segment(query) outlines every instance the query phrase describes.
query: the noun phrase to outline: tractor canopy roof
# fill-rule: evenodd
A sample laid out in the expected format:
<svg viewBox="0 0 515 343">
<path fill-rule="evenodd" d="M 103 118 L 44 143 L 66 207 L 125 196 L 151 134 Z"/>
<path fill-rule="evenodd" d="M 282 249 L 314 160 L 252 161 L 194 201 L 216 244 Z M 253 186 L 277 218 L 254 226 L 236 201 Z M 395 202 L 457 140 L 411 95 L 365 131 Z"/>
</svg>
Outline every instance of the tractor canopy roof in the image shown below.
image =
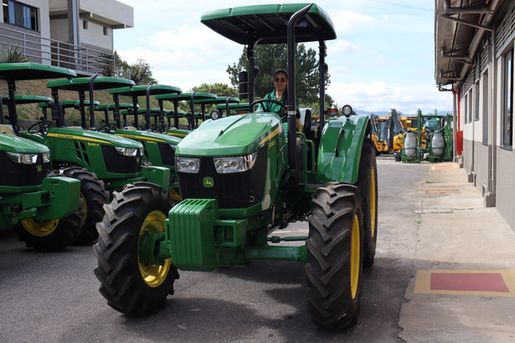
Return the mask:
<svg viewBox="0 0 515 343">
<path fill-rule="evenodd" d="M 65 100 L 61 102 L 62 107 L 65 108 L 70 108 L 79 107 L 80 105 L 80 101 L 78 100 Z M 41 102 L 37 105 L 41 108 L 45 108 L 50 107 L 49 102 Z M 89 99 L 85 99 L 84 102 L 84 106 L 86 106 L 86 107 L 90 105 L 90 103 Z M 93 104 L 96 108 L 99 104 L 99 101 L 94 101 Z"/>
<path fill-rule="evenodd" d="M 149 85 L 135 85 L 137 86 L 117 88 L 110 90 L 110 94 L 115 94 L 125 96 L 142 96 L 146 95 L 147 89 Z M 182 92 L 181 88 L 172 86 L 165 85 L 161 85 L 151 85 L 150 88 L 150 95 L 169 94 L 177 94 Z"/>
<path fill-rule="evenodd" d="M 85 91 L 89 90 L 90 77 L 81 77 L 79 78 L 65 79 L 53 80 L 48 82 L 47 85 L 48 88 L 55 88 L 60 90 Z M 131 80 L 117 77 L 99 76 L 93 81 L 93 86 L 95 90 L 103 90 L 118 87 L 129 86 L 133 86 L 136 84 Z"/>
<path fill-rule="evenodd" d="M 114 110 L 115 106 L 114 102 L 113 104 L 102 104 L 97 106 L 96 109 L 96 110 L 100 111 L 109 110 Z M 118 103 L 119 109 L 132 109 L 134 105 L 131 103 Z"/>
<path fill-rule="evenodd" d="M 18 95 L 20 96 L 15 96 L 15 103 L 18 104 L 25 104 L 42 103 L 47 104 L 53 102 L 52 98 L 47 96 L 31 95 Z M 4 104 L 7 103 L 7 98 L 4 98 Z"/>
<path fill-rule="evenodd" d="M 74 70 L 58 67 L 29 62 L 25 63 L 4 63 L 0 64 L 0 79 L 21 80 L 48 79 L 52 78 L 73 77 L 77 76 Z"/>
<path fill-rule="evenodd" d="M 229 39 L 238 43 L 246 45 L 257 43 L 260 44 L 275 44 L 287 42 L 287 25 L 290 18 L 295 12 L 311 4 L 308 3 L 301 3 L 299 4 L 276 4 L 245 6 L 222 9 L 209 12 L 205 14 L 201 17 L 201 22 L 216 32 Z M 295 34 L 297 42 L 303 42 L 331 40 L 336 38 L 336 34 L 331 20 L 325 11 L 315 4 L 312 4 L 306 16 L 297 23 Z"/>
<path fill-rule="evenodd" d="M 235 103 L 239 103 L 240 99 L 236 97 L 226 96 L 216 96 L 216 98 L 214 99 L 199 99 L 194 100 L 195 105 L 196 104 L 227 104 L 227 103 L 231 104 Z"/>
<path fill-rule="evenodd" d="M 159 95 L 155 97 L 157 99 L 174 101 L 175 100 L 179 101 L 186 100 L 209 100 L 213 101 L 216 100 L 217 96 L 216 94 L 203 92 L 189 92 L 187 93 L 173 94 Z"/>
</svg>

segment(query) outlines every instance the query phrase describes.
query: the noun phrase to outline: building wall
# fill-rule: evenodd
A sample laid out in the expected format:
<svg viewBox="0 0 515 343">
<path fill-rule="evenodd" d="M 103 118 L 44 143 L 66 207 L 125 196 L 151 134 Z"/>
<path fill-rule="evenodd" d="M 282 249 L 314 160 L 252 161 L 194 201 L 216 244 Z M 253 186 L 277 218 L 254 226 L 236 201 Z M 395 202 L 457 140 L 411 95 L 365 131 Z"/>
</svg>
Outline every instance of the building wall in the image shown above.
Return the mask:
<svg viewBox="0 0 515 343">
<path fill-rule="evenodd" d="M 50 21 L 51 31 L 51 36 L 53 40 L 57 40 L 65 42 L 68 42 L 69 40 L 68 20 L 66 19 L 53 19 Z"/>
<path fill-rule="evenodd" d="M 84 20 L 80 20 L 80 27 L 79 32 L 81 44 L 97 47 L 111 51 L 113 50 L 113 32 L 112 28 L 105 26 L 107 29 L 107 35 L 104 35 L 103 31 L 104 29 L 104 25 L 92 21 L 88 21 L 87 28 L 85 30 L 83 24 Z"/>
<path fill-rule="evenodd" d="M 497 199 L 496 197 L 497 208 L 499 212 L 506 220 L 512 228 L 515 228 L 515 152 L 506 150 L 499 147 L 497 150 L 498 165 L 497 163 Z"/>
<path fill-rule="evenodd" d="M 12 38 L 9 43 L 23 46 L 23 38 L 28 42 L 26 46 L 37 48 L 41 50 L 41 52 L 36 52 L 36 50 L 28 50 L 26 54 L 41 56 L 42 62 L 45 63 L 49 64 L 50 54 L 50 46 L 48 40 L 50 37 L 50 25 L 48 0 L 22 0 L 18 2 L 37 8 L 38 8 L 39 32 L 26 29 L 18 26 L 7 24 L 3 24 L 3 16 L 4 6 L 0 6 L 0 23 L 2 23 L 1 27 L 5 29 L 2 33 L 11 36 Z M 32 60 L 39 62 L 41 62 L 37 57 L 33 57 Z"/>
</svg>

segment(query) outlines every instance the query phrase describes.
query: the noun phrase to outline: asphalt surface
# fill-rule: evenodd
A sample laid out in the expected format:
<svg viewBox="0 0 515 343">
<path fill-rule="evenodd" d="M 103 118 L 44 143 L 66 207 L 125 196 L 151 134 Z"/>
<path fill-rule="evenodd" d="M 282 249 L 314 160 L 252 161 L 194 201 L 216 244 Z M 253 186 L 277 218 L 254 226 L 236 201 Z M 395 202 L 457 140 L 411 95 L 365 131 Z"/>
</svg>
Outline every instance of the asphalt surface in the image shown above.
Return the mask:
<svg viewBox="0 0 515 343">
<path fill-rule="evenodd" d="M 356 326 L 343 332 L 329 332 L 319 329 L 310 321 L 305 300 L 305 288 L 302 264 L 291 262 L 255 262 L 244 268 L 222 268 L 213 273 L 183 272 L 175 287 L 175 295 L 169 297 L 165 308 L 156 315 L 143 318 L 128 318 L 109 307 L 98 291 L 99 283 L 93 273 L 96 261 L 91 247 L 71 247 L 61 253 L 39 253 L 29 250 L 11 233 L 0 234 L 0 342 L 235 342 L 304 342 L 323 341 L 346 342 L 399 342 L 398 318 L 405 290 L 414 272 L 413 260 L 409 257 L 417 244 L 417 217 L 414 212 L 417 205 L 414 199 L 418 182 L 428 170 L 428 165 L 405 165 L 381 158 L 378 162 L 379 188 L 379 232 L 375 265 L 365 271 L 360 315 Z M 286 233 L 296 234 L 307 229 L 307 223 L 295 223 Z"/>
</svg>

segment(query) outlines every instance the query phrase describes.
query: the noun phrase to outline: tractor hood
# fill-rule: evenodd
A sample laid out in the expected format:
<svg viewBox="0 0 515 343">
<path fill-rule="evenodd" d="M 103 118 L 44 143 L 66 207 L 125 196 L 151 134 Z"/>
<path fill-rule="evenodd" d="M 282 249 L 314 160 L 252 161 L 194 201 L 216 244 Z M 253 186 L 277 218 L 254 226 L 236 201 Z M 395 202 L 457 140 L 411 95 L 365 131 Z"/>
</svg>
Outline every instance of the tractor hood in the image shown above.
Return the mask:
<svg viewBox="0 0 515 343">
<path fill-rule="evenodd" d="M 57 138 L 68 139 L 87 142 L 107 145 L 111 145 L 116 147 L 133 148 L 142 148 L 143 146 L 139 142 L 119 136 L 114 135 L 106 133 L 86 130 L 79 128 L 50 128 L 47 135 L 48 137 Z"/>
<path fill-rule="evenodd" d="M 257 151 L 259 147 L 265 145 L 274 137 L 281 133 L 282 129 L 280 117 L 274 113 L 265 113 L 261 112 L 238 116 L 231 116 L 215 120 L 209 120 L 205 122 L 198 128 L 185 137 L 177 146 L 176 155 L 185 156 L 236 156 L 249 154 Z"/>
<path fill-rule="evenodd" d="M 117 129 L 115 132 L 116 135 L 130 139 L 141 141 L 149 141 L 159 143 L 165 143 L 173 145 L 177 145 L 181 140 L 180 138 L 161 133 L 151 132 L 152 131 L 133 130 Z"/>
<path fill-rule="evenodd" d="M 30 153 L 34 154 L 39 153 L 49 152 L 49 150 L 46 146 L 27 139 L 16 136 L 9 135 L 0 133 L 0 150 L 8 152 L 23 153 Z"/>
</svg>

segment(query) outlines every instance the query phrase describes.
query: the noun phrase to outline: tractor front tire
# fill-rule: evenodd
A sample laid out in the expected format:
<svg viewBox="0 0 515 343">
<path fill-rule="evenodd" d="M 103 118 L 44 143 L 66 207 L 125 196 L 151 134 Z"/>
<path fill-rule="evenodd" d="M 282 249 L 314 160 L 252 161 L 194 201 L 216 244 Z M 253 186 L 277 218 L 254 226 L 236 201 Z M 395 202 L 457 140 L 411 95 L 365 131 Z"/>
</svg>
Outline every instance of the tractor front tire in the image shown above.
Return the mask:
<svg viewBox="0 0 515 343">
<path fill-rule="evenodd" d="M 107 192 L 103 181 L 98 179 L 95 174 L 80 167 L 68 167 L 63 170 L 61 175 L 79 180 L 80 181 L 81 211 L 81 218 L 82 226 L 81 231 L 74 244 L 83 245 L 91 245 L 98 239 L 98 233 L 95 225 L 102 220 L 104 216 L 104 212 L 103 205 L 109 202 L 109 193 Z"/>
<path fill-rule="evenodd" d="M 81 231 L 81 218 L 80 208 L 67 217 L 63 218 L 40 222 L 32 218 L 21 220 L 16 226 L 16 230 L 21 240 L 24 241 L 29 248 L 33 248 L 38 251 L 59 251 L 74 243 Z"/>
<path fill-rule="evenodd" d="M 375 256 L 377 237 L 378 205 L 377 168 L 376 159 L 372 143 L 367 139 L 363 144 L 358 177 L 358 186 L 361 210 L 362 212 L 362 224 L 364 235 L 364 253 L 363 262 L 365 268 L 373 265 Z"/>
<path fill-rule="evenodd" d="M 307 241 L 308 261 L 305 267 L 305 274 L 307 282 L 307 297 L 309 310 L 312 320 L 318 325 L 327 329 L 342 329 L 352 326 L 356 322 L 359 311 L 363 263 L 363 231 L 360 226 L 361 220 L 360 206 L 356 186 L 338 183 L 330 183 L 317 189 L 312 202 L 312 212 L 309 218 L 309 236 Z"/>
<path fill-rule="evenodd" d="M 147 234 L 160 234 L 164 232 L 164 221 L 170 209 L 170 205 L 167 192 L 154 184 L 145 182 L 139 182 L 132 185 L 128 185 L 120 192 L 114 192 L 112 203 L 105 205 L 105 215 L 103 219 L 97 226 L 99 237 L 98 241 L 94 248 L 98 263 L 94 273 L 101 283 L 100 292 L 107 300 L 110 307 L 129 316 L 140 316 L 154 313 L 165 304 L 167 294 L 173 294 L 173 283 L 179 276 L 176 267 L 171 263 L 171 259 L 167 259 L 156 262 L 146 262 L 139 256 L 149 252 L 140 249 Z M 153 255 L 159 250 L 157 245 L 152 250 Z"/>
</svg>

